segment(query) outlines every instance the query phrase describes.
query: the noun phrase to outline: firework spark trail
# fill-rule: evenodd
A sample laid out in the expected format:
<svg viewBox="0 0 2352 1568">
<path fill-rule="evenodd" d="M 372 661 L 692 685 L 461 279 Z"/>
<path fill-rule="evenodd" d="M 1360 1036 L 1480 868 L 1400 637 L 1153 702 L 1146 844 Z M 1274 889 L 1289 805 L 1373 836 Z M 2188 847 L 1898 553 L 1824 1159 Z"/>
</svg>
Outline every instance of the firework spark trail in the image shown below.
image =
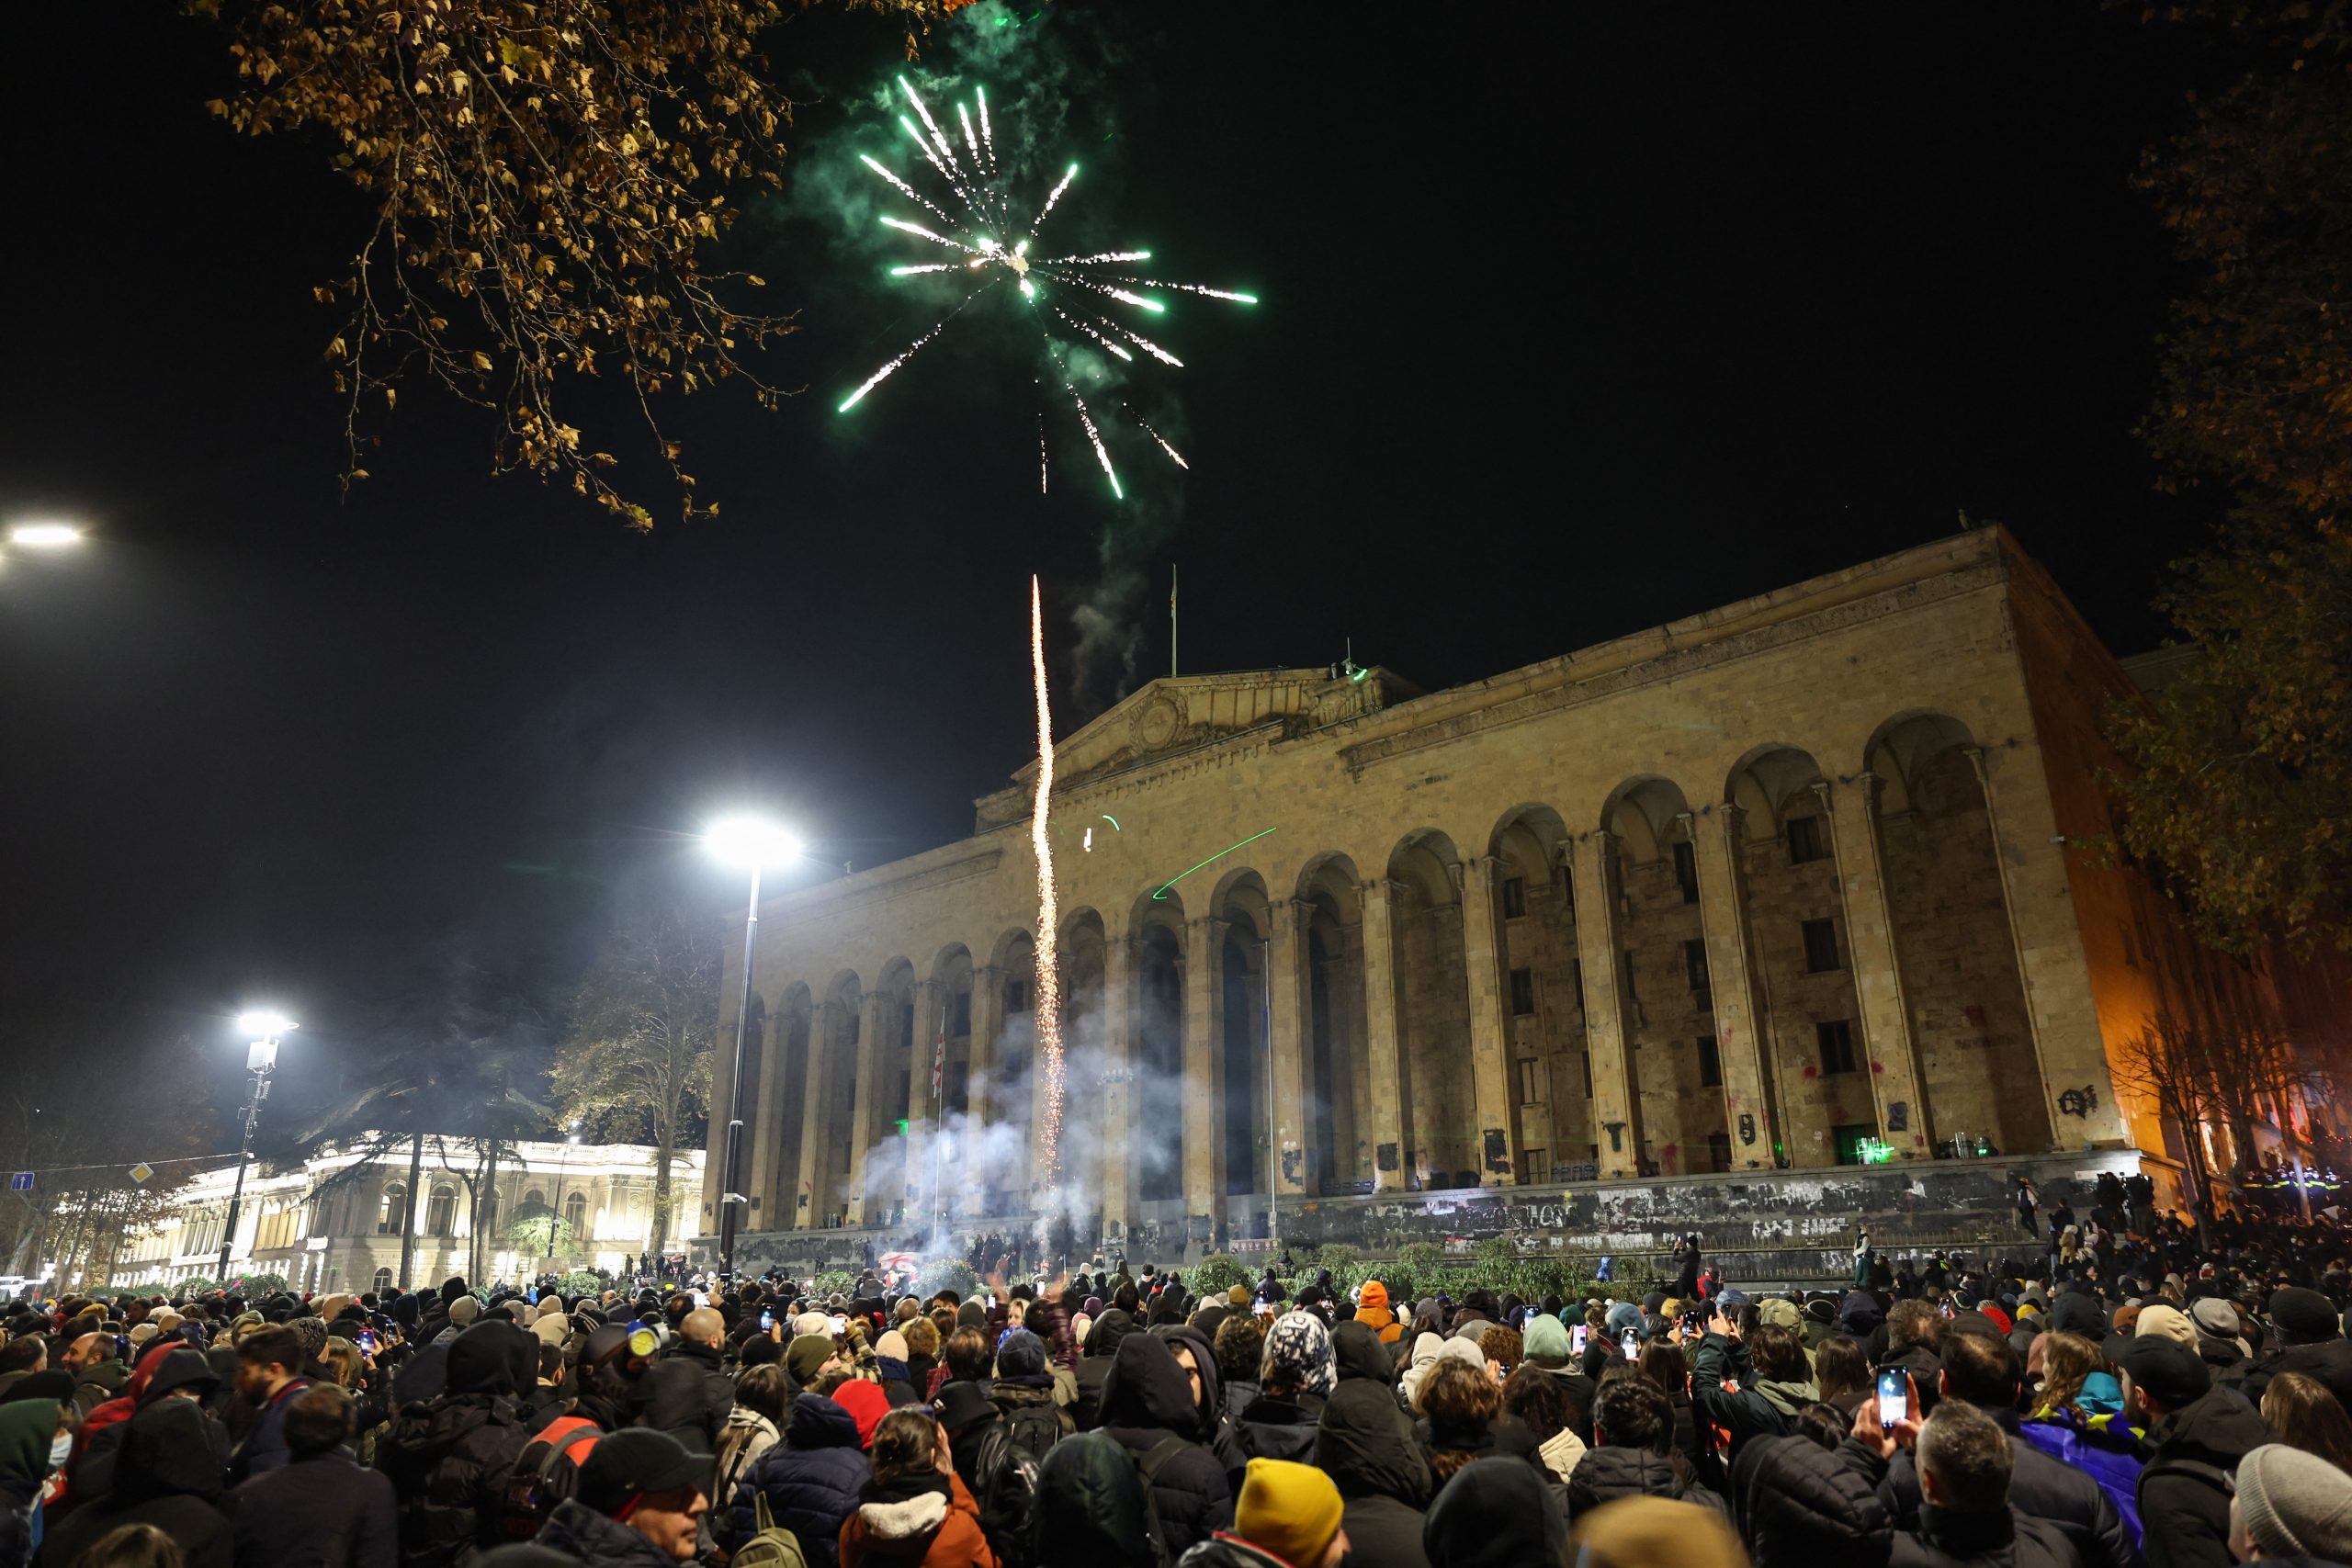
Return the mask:
<svg viewBox="0 0 2352 1568">
<path fill-rule="evenodd" d="M 984 87 L 976 85 L 975 95 L 978 109 L 980 132 L 983 145 L 987 152 L 990 174 L 998 172 L 998 165 L 993 148 L 992 134 L 985 96 Z"/>
<path fill-rule="evenodd" d="M 974 247 L 939 234 L 912 222 L 884 215 L 879 220 L 884 225 L 930 240 L 939 244 L 972 254 L 980 254 Z"/>
<path fill-rule="evenodd" d="M 907 197 L 918 202 L 945 224 L 952 226 L 956 220 L 893 173 L 868 155 L 860 154 L 861 162 Z"/>
<path fill-rule="evenodd" d="M 1095 340 L 1100 345 L 1124 361 L 1132 362 L 1134 356 L 1119 344 L 1112 341 L 1093 326 L 1071 317 L 1057 307 L 1053 307 L 1057 315 L 1069 325 Z"/>
<path fill-rule="evenodd" d="M 1149 423 L 1137 414 L 1123 401 L 1121 407 L 1161 448 L 1179 468 L 1189 471 L 1189 465 L 1185 460 Z"/>
<path fill-rule="evenodd" d="M 1182 369 L 1182 362 L 1171 354 L 1128 328 L 1107 318 L 1093 318 L 1098 325 L 1117 333 L 1164 363 Z M 954 264 L 941 264 L 951 271 Z"/>
<path fill-rule="evenodd" d="M 889 269 L 891 276 L 910 276 L 959 270 L 959 263 L 944 262 L 936 264 L 897 266 Z M 961 265 L 967 267 L 978 264 L 967 263 Z"/>
<path fill-rule="evenodd" d="M 959 184 L 963 170 L 952 144 L 941 130 L 922 100 L 901 75 L 898 80 L 902 90 L 918 113 L 946 163 L 946 172 L 952 185 L 956 186 L 958 196 L 978 211 L 981 206 Z"/>
<path fill-rule="evenodd" d="M 1254 305 L 1260 302 L 1256 296 L 1192 284 L 1171 283 L 1130 276 L 1120 280 L 1140 286 L 1191 292 L 1225 300 Z"/>
<path fill-rule="evenodd" d="M 1124 499 L 1124 493 L 1107 449 L 1082 398 L 1072 386 L 1070 389 L 1075 407 L 1095 453 L 1110 481 L 1115 496 Z"/>
<path fill-rule="evenodd" d="M 1148 251 L 1104 252 L 1091 256 L 1069 256 L 1044 258 L 1036 265 L 1089 265 L 1151 259 Z"/>
<path fill-rule="evenodd" d="M 881 382 L 910 360 L 925 345 L 939 336 L 972 300 L 994 287 L 994 279 L 972 291 L 932 329 L 918 338 L 897 356 L 886 363 L 838 406 L 837 412 L 845 412 Z"/>
<path fill-rule="evenodd" d="M 1064 1098 L 1064 1062 L 1060 1029 L 1057 942 L 1058 913 L 1047 819 L 1053 779 L 1053 751 L 1039 580 L 1032 576 L 1032 659 L 1040 761 L 1030 835 L 1037 863 L 1038 909 L 1035 955 L 1035 981 L 1032 1016 L 1044 1069 L 1041 1145 L 1048 1196 L 1047 1212 L 1057 1207 L 1061 1174 L 1060 1128 Z"/>
<path fill-rule="evenodd" d="M 1048 493 L 1049 468 L 1046 441 L 1044 427 L 1042 409 L 1037 416 L 1038 440 L 1040 457 L 1040 494 Z"/>
<path fill-rule="evenodd" d="M 1030 227 L 1030 231 L 1033 236 L 1036 234 L 1039 227 L 1069 186 L 1078 171 L 1078 166 L 1074 162 L 1069 167 L 1061 180 L 1055 186 Z"/>
<path fill-rule="evenodd" d="M 1059 272 L 1046 271 L 1041 265 L 1037 269 L 1054 280 L 1089 288 L 1125 303 L 1158 313 L 1166 311 L 1164 304 L 1114 287 L 1075 275 Z"/>
</svg>

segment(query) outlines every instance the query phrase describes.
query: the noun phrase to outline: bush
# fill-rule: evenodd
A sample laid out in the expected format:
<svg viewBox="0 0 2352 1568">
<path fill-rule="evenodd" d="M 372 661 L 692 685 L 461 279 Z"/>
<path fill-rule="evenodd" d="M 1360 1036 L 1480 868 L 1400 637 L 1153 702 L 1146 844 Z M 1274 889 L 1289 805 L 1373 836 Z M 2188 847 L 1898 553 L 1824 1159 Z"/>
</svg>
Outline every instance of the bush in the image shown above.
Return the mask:
<svg viewBox="0 0 2352 1568">
<path fill-rule="evenodd" d="M 1316 1258 L 1316 1267 L 1331 1269 L 1336 1281 L 1342 1270 L 1358 1262 L 1361 1257 L 1360 1250 L 1352 1247 L 1338 1244 L 1327 1244 L 1320 1247 Z"/>
<path fill-rule="evenodd" d="M 814 1301 L 821 1302 L 838 1293 L 845 1298 L 854 1295 L 856 1284 L 856 1275 L 847 1270 L 827 1270 L 818 1274 L 808 1286 L 808 1292 Z"/>
<path fill-rule="evenodd" d="M 603 1278 L 592 1272 L 575 1270 L 560 1277 L 557 1283 L 559 1292 L 568 1298 L 575 1296 L 598 1296 L 606 1286 Z"/>
<path fill-rule="evenodd" d="M 277 1273 L 254 1273 L 238 1276 L 230 1282 L 231 1289 L 251 1300 L 271 1293 L 286 1292 L 288 1288 L 286 1277 Z"/>
<path fill-rule="evenodd" d="M 1186 1280 L 1194 1293 L 1204 1299 L 1224 1294 L 1236 1285 L 1253 1286 L 1254 1280 L 1248 1269 L 1231 1256 L 1220 1254 L 1209 1257 L 1193 1269 Z"/>
<path fill-rule="evenodd" d="M 926 1301 L 942 1290 L 955 1291 L 960 1299 L 970 1299 L 978 1289 L 978 1280 L 975 1270 L 965 1261 L 956 1258 L 939 1258 L 927 1263 L 918 1271 L 913 1284 L 914 1294 Z"/>
</svg>

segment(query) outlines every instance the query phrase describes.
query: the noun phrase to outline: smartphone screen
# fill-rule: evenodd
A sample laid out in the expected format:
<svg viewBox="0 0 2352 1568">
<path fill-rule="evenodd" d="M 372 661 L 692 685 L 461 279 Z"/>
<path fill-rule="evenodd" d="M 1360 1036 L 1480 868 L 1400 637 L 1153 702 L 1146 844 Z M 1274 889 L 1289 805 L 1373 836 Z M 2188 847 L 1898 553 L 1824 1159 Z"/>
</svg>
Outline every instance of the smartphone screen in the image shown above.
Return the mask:
<svg viewBox="0 0 2352 1568">
<path fill-rule="evenodd" d="M 1639 1358 L 1639 1336 L 1637 1330 L 1629 1328 L 1623 1332 L 1621 1342 L 1622 1352 L 1628 1361 L 1636 1361 Z"/>
<path fill-rule="evenodd" d="M 1877 1380 L 1877 1403 L 1883 1429 L 1891 1429 L 1908 1416 L 1908 1391 L 1906 1375 L 1902 1371 L 1890 1371 L 1880 1373 Z"/>
<path fill-rule="evenodd" d="M 1586 1325 L 1580 1324 L 1572 1326 L 1570 1331 L 1571 1349 L 1573 1355 L 1581 1356 L 1586 1351 L 1589 1343 L 1589 1330 Z"/>
<path fill-rule="evenodd" d="M 774 1328 L 774 1318 L 772 1310 L 763 1310 L 761 1314 L 759 1326 L 763 1331 L 768 1331 Z"/>
</svg>

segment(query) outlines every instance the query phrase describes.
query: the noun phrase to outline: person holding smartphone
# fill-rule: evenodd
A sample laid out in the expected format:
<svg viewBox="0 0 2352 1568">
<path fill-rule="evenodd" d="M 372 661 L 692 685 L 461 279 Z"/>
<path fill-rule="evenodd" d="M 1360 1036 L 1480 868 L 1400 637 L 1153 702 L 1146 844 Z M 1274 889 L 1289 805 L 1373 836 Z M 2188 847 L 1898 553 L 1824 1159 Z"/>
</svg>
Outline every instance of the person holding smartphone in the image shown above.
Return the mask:
<svg viewBox="0 0 2352 1568">
<path fill-rule="evenodd" d="M 1759 1437 L 1778 1437 L 1792 1432 L 1798 1413 L 1820 1396 L 1813 1381 L 1800 1332 L 1781 1325 L 1760 1323 L 1744 1336 L 1720 1305 L 1713 1305 L 1695 1352 L 1690 1393 L 1701 1416 L 1729 1432 L 1732 1461 L 1748 1441 Z"/>
</svg>

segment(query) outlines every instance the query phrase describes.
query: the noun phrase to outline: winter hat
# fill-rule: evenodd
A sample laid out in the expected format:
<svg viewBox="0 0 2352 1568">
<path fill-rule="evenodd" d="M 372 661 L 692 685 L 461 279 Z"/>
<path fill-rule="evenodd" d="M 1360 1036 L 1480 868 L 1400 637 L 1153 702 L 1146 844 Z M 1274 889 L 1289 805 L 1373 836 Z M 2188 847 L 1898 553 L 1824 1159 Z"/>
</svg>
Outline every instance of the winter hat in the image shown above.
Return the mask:
<svg viewBox="0 0 2352 1568">
<path fill-rule="evenodd" d="M 23 1375 L 0 1393 L 0 1404 L 9 1404 L 24 1400 L 71 1401 L 74 1392 L 74 1375 L 60 1368 Z"/>
<path fill-rule="evenodd" d="M 2211 1385 L 2211 1373 L 2197 1353 L 2167 1337 L 2134 1336 L 2117 1343 L 2111 1341 L 2110 1356 L 2132 1382 L 2160 1402 L 2167 1411 L 2180 1408 L 2209 1393 Z"/>
<path fill-rule="evenodd" d="M 1321 1321 L 1311 1314 L 1293 1310 L 1277 1318 L 1268 1332 L 1263 1349 L 1262 1374 L 1264 1382 L 1292 1384 L 1318 1396 L 1328 1396 L 1336 1385 L 1336 1371 L 1329 1333 Z"/>
<path fill-rule="evenodd" d="M 768 1335 L 758 1334 L 743 1343 L 740 1356 L 740 1365 L 745 1369 L 759 1365 L 782 1362 L 785 1347 Z"/>
<path fill-rule="evenodd" d="M 857 1428 L 861 1448 L 870 1450 L 875 1432 L 881 1420 L 891 1410 L 888 1396 L 876 1383 L 858 1380 L 846 1382 L 836 1389 L 831 1398 L 849 1413 Z"/>
<path fill-rule="evenodd" d="M 1226 1299 L 1228 1305 L 1234 1307 L 1245 1307 L 1250 1305 L 1253 1298 L 1250 1287 L 1240 1284 L 1236 1284 L 1227 1291 Z"/>
<path fill-rule="evenodd" d="M 1343 1504 L 1333 1479 L 1313 1465 L 1265 1458 L 1250 1459 L 1235 1512 L 1234 1533 L 1288 1563 L 1308 1564 L 1317 1562 L 1340 1529 Z"/>
<path fill-rule="evenodd" d="M 2276 1292 L 2269 1300 L 2269 1314 L 2286 1341 L 2296 1344 L 2323 1342 L 2337 1337 L 2341 1330 L 2336 1309 L 2323 1293 L 2302 1287 L 2291 1287 Z"/>
<path fill-rule="evenodd" d="M 451 1325 L 463 1327 L 472 1325 L 481 1314 L 481 1307 L 478 1299 L 469 1295 L 461 1295 L 449 1303 L 447 1311 L 448 1321 Z"/>
<path fill-rule="evenodd" d="M 820 1374 L 824 1365 L 836 1352 L 831 1337 L 819 1334 L 808 1334 L 795 1337 L 786 1350 L 786 1359 L 787 1371 L 797 1383 L 806 1386 L 813 1382 Z"/>
<path fill-rule="evenodd" d="M 2134 1337 L 2156 1336 L 2195 1350 L 2197 1342 L 2196 1329 L 2188 1317 L 2177 1310 L 2167 1305 L 2159 1304 L 2143 1307 L 2134 1325 Z"/>
<path fill-rule="evenodd" d="M 288 1325 L 296 1335 L 300 1342 L 305 1359 L 315 1362 L 322 1352 L 329 1336 L 328 1326 L 324 1319 L 315 1316 L 304 1316 L 292 1319 Z"/>
<path fill-rule="evenodd" d="M 144 1347 L 147 1343 L 157 1337 L 160 1332 L 156 1324 L 151 1321 L 141 1323 L 130 1329 L 128 1336 L 133 1348 Z"/>
<path fill-rule="evenodd" d="M 1016 1329 L 1009 1332 L 998 1347 L 997 1368 L 999 1378 L 1009 1382 L 1045 1377 L 1046 1356 L 1044 1341 L 1027 1329 Z"/>
<path fill-rule="evenodd" d="M 1376 1280 L 1369 1280 L 1363 1283 L 1359 1293 L 1358 1303 L 1361 1308 L 1374 1310 L 1384 1310 L 1389 1307 L 1389 1297 L 1385 1283 Z"/>
<path fill-rule="evenodd" d="M 1528 1320 L 1523 1336 L 1525 1355 L 1531 1363 L 1546 1369 L 1565 1365 L 1570 1354 L 1570 1338 L 1566 1329 L 1556 1317 L 1547 1314 L 1536 1314 Z"/>
<path fill-rule="evenodd" d="M 2240 1461 L 2236 1474 L 2236 1492 L 2241 1520 L 2265 1557 L 2300 1557 L 2334 1562 L 2352 1560 L 2352 1478 L 2328 1461 L 2284 1444 L 2273 1443 L 2253 1448 Z"/>
<path fill-rule="evenodd" d="M 709 1460 L 689 1452 L 678 1439 L 658 1429 L 639 1427 L 609 1433 L 594 1441 L 579 1466 L 575 1499 L 598 1514 L 614 1517 L 643 1496 L 707 1483 Z"/>
<path fill-rule="evenodd" d="M 567 1343 L 571 1331 L 570 1320 L 560 1308 L 552 1312 L 543 1309 L 537 1314 L 531 1325 L 531 1331 L 541 1343 L 560 1347 Z"/>
<path fill-rule="evenodd" d="M 1781 1298 L 1771 1298 L 1759 1303 L 1758 1313 L 1758 1323 L 1799 1330 L 1802 1325 L 1802 1315 L 1795 1303 Z M 1729 1296 L 1734 1292 L 1726 1292 L 1723 1305 L 1726 1311 L 1732 1310 Z"/>
<path fill-rule="evenodd" d="M 469 1292 L 463 1277 L 453 1275 L 445 1280 L 438 1292 L 441 1300 L 446 1303 L 453 1303 Z"/>
<path fill-rule="evenodd" d="M 2199 1299 L 2191 1307 L 2190 1317 L 2201 1338 L 2209 1338 L 2235 1348 L 2240 1354 L 2250 1354 L 2250 1348 L 2240 1334 L 2240 1322 L 2234 1307 L 2224 1298 L 2209 1296 Z"/>
<path fill-rule="evenodd" d="M 881 1335 L 875 1343 L 875 1354 L 878 1359 L 898 1361 L 903 1364 L 909 1359 L 910 1348 L 904 1336 L 895 1328 Z"/>
<path fill-rule="evenodd" d="M 1428 1560 L 1445 1568 L 1521 1568 L 1530 1563 L 1559 1563 L 1566 1561 L 1566 1531 L 1560 1513 L 1544 1497 L 1546 1483 L 1536 1467 L 1515 1458 L 1499 1457 L 1476 1461 L 1460 1469 L 1439 1491 L 1425 1517 L 1421 1541 Z"/>
</svg>

